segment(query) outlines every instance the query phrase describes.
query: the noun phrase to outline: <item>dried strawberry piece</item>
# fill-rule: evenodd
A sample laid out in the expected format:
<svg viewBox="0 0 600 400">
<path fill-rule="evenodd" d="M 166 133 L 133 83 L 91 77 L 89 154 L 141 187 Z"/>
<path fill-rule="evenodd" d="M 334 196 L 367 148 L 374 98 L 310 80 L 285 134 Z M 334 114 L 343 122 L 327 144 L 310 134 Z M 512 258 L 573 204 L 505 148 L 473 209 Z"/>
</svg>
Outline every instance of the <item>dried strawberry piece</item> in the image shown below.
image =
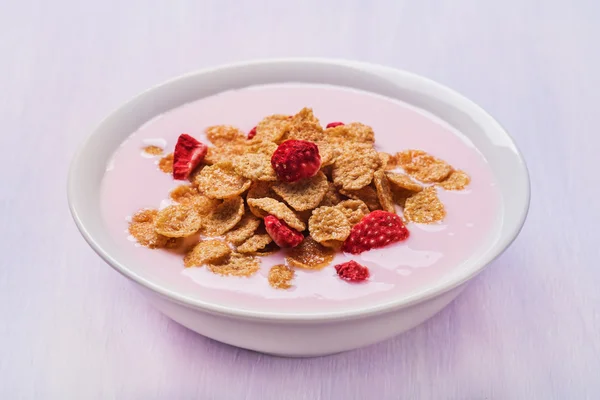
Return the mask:
<svg viewBox="0 0 600 400">
<path fill-rule="evenodd" d="M 364 281 L 368 279 L 370 275 L 369 269 L 353 260 L 348 262 L 336 265 L 335 269 L 339 277 L 344 280 L 351 282 L 360 282 Z"/>
<path fill-rule="evenodd" d="M 248 141 L 249 140 L 254 138 L 257 132 L 256 130 L 257 128 L 255 125 L 249 132 L 247 136 Z"/>
<path fill-rule="evenodd" d="M 271 160 L 272 166 L 280 180 L 286 182 L 294 182 L 314 176 L 319 171 L 321 163 L 321 159 L 317 145 L 313 142 L 302 140 L 287 140 L 279 145 L 273 154 Z"/>
<path fill-rule="evenodd" d="M 326 128 L 333 128 L 339 126 L 341 126 L 346 125 L 342 122 L 332 122 L 328 124 L 327 123 Z"/>
<path fill-rule="evenodd" d="M 181 134 L 179 137 L 174 150 L 173 167 L 173 178 L 180 180 L 186 180 L 190 174 L 202 161 L 207 153 L 208 147 L 191 136 L 187 134 Z"/>
<path fill-rule="evenodd" d="M 304 237 L 301 233 L 291 227 L 285 222 L 272 215 L 268 215 L 264 218 L 265 228 L 267 232 L 278 246 L 283 248 L 290 247 L 296 247 L 303 241 Z"/>
<path fill-rule="evenodd" d="M 342 250 L 349 253 L 358 254 L 376 248 L 380 248 L 389 244 L 405 240 L 409 237 L 409 232 L 398 215 L 385 211 L 378 210 L 372 212 L 361 219 L 361 221 L 353 227 L 348 237 L 344 242 Z"/>
</svg>

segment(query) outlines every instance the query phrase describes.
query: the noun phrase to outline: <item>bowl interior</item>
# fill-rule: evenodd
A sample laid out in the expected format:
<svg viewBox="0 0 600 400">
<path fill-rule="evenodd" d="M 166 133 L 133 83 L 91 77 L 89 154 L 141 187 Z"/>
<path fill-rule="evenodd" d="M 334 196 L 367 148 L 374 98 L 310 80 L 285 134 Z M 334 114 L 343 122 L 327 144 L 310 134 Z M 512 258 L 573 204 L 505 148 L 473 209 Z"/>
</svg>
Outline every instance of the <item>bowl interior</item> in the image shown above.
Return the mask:
<svg viewBox="0 0 600 400">
<path fill-rule="evenodd" d="M 119 108 L 101 123 L 77 154 L 71 167 L 69 182 L 69 200 L 75 220 L 83 235 L 96 252 L 121 273 L 156 292 L 179 302 L 219 312 L 248 315 L 254 314 L 186 297 L 173 288 L 147 278 L 130 268 L 106 230 L 99 210 L 100 188 L 108 159 L 125 138 L 154 116 L 195 100 L 228 90 L 254 85 L 293 82 L 329 84 L 358 89 L 401 100 L 430 112 L 448 123 L 470 139 L 487 160 L 492 169 L 503 197 L 503 219 L 498 225 L 494 237 L 482 251 L 421 292 L 402 298 L 390 303 L 336 315 L 319 315 L 323 317 L 344 317 L 409 305 L 451 289 L 471 278 L 506 248 L 518 234 L 526 216 L 529 200 L 529 182 L 526 167 L 519 152 L 510 137 L 494 119 L 476 105 L 455 92 L 427 79 L 408 73 L 383 67 L 346 62 L 321 60 L 277 60 L 233 65 L 194 73 L 180 77 L 146 91 Z M 303 317 L 296 315 L 255 313 L 257 317 Z M 310 318 L 319 316 L 311 313 Z"/>
</svg>

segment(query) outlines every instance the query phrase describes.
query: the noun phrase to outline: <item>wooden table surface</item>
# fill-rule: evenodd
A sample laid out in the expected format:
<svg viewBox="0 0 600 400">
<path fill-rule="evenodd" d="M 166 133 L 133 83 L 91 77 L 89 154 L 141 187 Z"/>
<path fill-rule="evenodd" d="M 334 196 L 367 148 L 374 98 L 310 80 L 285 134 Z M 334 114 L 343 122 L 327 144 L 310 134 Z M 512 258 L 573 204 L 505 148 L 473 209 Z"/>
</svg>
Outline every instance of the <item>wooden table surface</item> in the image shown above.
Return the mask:
<svg viewBox="0 0 600 400">
<path fill-rule="evenodd" d="M 599 1 L 523 0 L 426 0 L 238 1 L 0 0 L 0 215 L 2 230 L 0 247 L 0 399 L 548 399 L 600 399 L 600 347 L 599 182 L 600 131 L 592 125 L 600 106 L 600 5 Z M 197 68 L 246 59 L 287 56 L 339 57 L 385 64 L 423 74 L 462 92 L 496 116 L 516 139 L 528 162 L 532 179 L 532 205 L 526 226 L 513 246 L 469 286 L 453 304 L 425 324 L 395 339 L 362 350 L 316 359 L 275 358 L 227 346 L 202 337 L 167 319 L 149 306 L 130 283 L 102 262 L 84 242 L 71 220 L 66 201 L 66 173 L 74 151 L 98 121 L 118 105 L 150 85 Z"/>
</svg>

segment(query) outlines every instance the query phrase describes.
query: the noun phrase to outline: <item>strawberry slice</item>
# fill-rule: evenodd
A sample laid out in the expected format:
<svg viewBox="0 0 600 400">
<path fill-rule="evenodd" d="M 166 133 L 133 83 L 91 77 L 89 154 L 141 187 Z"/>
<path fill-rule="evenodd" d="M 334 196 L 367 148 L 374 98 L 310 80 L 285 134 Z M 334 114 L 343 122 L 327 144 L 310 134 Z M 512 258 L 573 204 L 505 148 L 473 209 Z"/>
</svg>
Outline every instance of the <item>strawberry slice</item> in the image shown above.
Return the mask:
<svg viewBox="0 0 600 400">
<path fill-rule="evenodd" d="M 249 140 L 253 139 L 256 135 L 257 131 L 256 132 L 257 127 L 255 126 L 248 132 L 247 139 Z"/>
<path fill-rule="evenodd" d="M 174 150 L 173 167 L 173 177 L 178 180 L 186 180 L 190 174 L 203 160 L 207 152 L 208 147 L 191 136 L 187 134 L 181 134 L 179 137 Z"/>
<path fill-rule="evenodd" d="M 318 146 L 313 142 L 302 140 L 287 140 L 279 145 L 273 154 L 271 160 L 272 166 L 280 180 L 286 182 L 296 182 L 316 175 L 320 168 L 321 162 Z"/>
<path fill-rule="evenodd" d="M 345 263 L 336 265 L 335 269 L 339 277 L 344 280 L 351 282 L 360 282 L 364 281 L 369 278 L 370 274 L 369 269 L 353 260 Z"/>
<path fill-rule="evenodd" d="M 353 227 L 349 235 L 342 246 L 342 251 L 354 254 L 359 254 L 365 251 L 386 246 L 389 244 L 405 240 L 409 237 L 409 232 L 398 215 L 386 211 L 376 210 L 362 218 L 360 222 Z"/>
<path fill-rule="evenodd" d="M 332 122 L 328 124 L 327 123 L 326 128 L 333 128 L 339 126 L 341 126 L 346 125 L 342 122 Z"/>
<path fill-rule="evenodd" d="M 301 233 L 290 227 L 288 224 L 272 215 L 268 215 L 264 218 L 265 228 L 267 232 L 278 246 L 282 248 L 291 247 L 296 247 L 303 241 L 304 237 Z"/>
</svg>

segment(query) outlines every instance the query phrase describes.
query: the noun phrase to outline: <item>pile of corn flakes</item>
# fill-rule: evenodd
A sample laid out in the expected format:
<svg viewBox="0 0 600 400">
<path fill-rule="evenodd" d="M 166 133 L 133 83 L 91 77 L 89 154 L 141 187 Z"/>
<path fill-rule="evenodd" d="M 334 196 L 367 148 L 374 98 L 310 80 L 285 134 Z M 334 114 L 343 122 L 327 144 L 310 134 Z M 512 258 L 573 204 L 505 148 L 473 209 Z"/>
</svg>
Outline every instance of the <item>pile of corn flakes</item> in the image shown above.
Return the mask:
<svg viewBox="0 0 600 400">
<path fill-rule="evenodd" d="M 272 232 L 267 232 L 263 218 L 273 215 L 288 229 L 303 236 L 296 246 L 286 250 L 286 265 L 274 265 L 267 276 L 270 286 L 284 290 L 292 287 L 294 268 L 321 269 L 330 264 L 355 225 L 376 209 L 395 214 L 400 209 L 405 224 L 414 223 L 428 224 L 441 221 L 447 213 L 437 194 L 439 190 L 463 190 L 471 180 L 466 173 L 421 150 L 407 150 L 394 154 L 379 151 L 374 147 L 375 135 L 372 128 L 361 123 L 331 123 L 324 129 L 310 108 L 304 108 L 294 116 L 272 115 L 265 118 L 247 135 L 236 127 L 228 125 L 212 126 L 206 129 L 206 135 L 211 144 L 201 162 L 190 172 L 187 183 L 176 188 L 169 194 L 173 204 L 160 210 L 143 209 L 132 217 L 129 231 L 141 245 L 151 248 L 171 248 L 183 245 L 184 238 L 197 237 L 196 244 L 187 250 L 183 260 L 185 267 L 206 267 L 213 273 L 231 276 L 250 276 L 260 269 L 260 257 L 280 251 Z M 289 140 L 308 141 L 317 145 L 321 165 L 313 176 L 294 182 L 281 180 L 271 158 L 280 145 Z M 164 173 L 172 173 L 174 160 L 173 153 L 159 159 L 158 166 Z M 160 155 L 163 150 L 152 146 L 144 150 L 149 154 Z"/>
</svg>

